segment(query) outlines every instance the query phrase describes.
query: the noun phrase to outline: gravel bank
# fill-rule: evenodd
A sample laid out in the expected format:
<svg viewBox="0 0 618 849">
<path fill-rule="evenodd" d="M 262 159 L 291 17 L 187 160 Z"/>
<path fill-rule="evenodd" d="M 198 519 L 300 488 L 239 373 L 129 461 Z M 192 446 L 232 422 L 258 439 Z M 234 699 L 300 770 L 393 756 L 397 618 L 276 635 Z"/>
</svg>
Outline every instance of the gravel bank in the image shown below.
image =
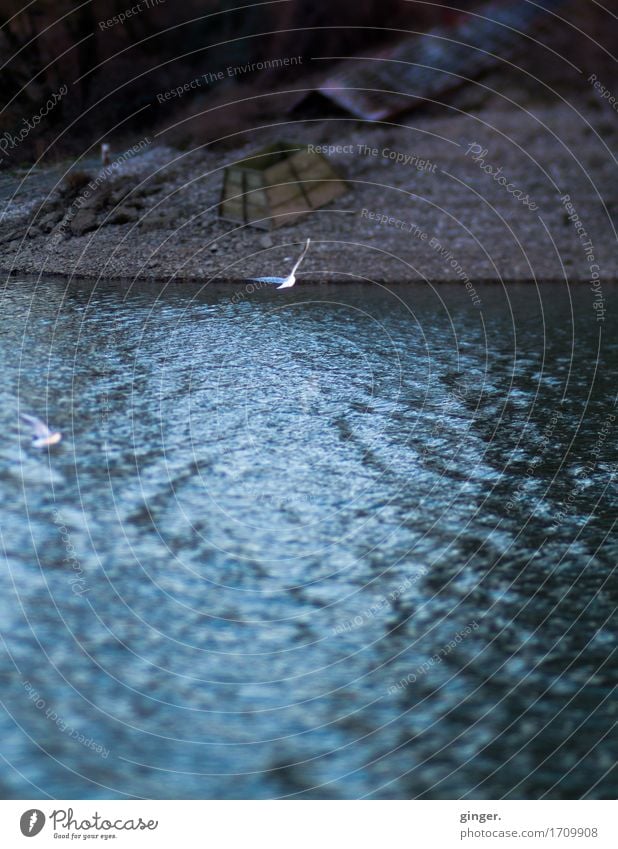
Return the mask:
<svg viewBox="0 0 618 849">
<path fill-rule="evenodd" d="M 316 282 L 359 279 L 382 282 L 443 281 L 504 281 L 563 280 L 589 282 L 592 249 L 602 282 L 618 278 L 618 256 L 615 227 L 618 214 L 618 187 L 615 178 L 618 121 L 592 96 L 577 103 L 523 109 L 505 101 L 472 115 L 453 109 L 449 117 L 410 117 L 398 125 L 366 125 L 343 117 L 325 121 L 298 120 L 282 129 L 254 130 L 249 144 L 237 149 L 180 151 L 156 143 L 118 161 L 104 173 L 92 159 L 77 164 L 97 189 L 63 183 L 68 164 L 3 177 L 1 187 L 4 214 L 0 226 L 0 270 L 5 274 L 56 274 L 92 278 L 197 280 L 242 283 L 248 276 L 283 273 L 302 240 L 311 235 L 314 245 L 299 278 Z M 224 166 L 279 138 L 341 148 L 328 156 L 332 164 L 349 183 L 350 193 L 302 221 L 269 233 L 220 221 L 215 216 Z M 75 198 L 88 195 L 78 209 Z"/>
</svg>

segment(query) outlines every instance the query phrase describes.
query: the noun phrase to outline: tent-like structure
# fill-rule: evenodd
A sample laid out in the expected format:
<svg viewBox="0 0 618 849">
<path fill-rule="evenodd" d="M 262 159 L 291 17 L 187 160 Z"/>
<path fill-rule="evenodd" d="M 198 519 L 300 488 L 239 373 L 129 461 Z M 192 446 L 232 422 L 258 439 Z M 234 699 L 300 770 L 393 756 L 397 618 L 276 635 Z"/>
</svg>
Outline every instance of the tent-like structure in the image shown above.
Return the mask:
<svg viewBox="0 0 618 849">
<path fill-rule="evenodd" d="M 326 158 L 305 146 L 281 142 L 271 145 L 248 158 L 232 164 L 225 169 L 218 217 L 233 222 L 247 224 L 265 229 L 274 229 L 297 220 L 301 217 L 339 197 L 349 189 L 346 182 L 337 175 Z"/>
</svg>

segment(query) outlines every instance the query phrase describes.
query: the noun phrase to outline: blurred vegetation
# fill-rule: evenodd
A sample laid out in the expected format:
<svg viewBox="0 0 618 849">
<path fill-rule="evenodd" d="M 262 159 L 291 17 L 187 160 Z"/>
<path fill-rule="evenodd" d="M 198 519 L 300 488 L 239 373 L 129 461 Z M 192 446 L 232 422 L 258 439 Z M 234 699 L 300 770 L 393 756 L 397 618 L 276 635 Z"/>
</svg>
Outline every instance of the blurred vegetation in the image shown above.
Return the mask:
<svg viewBox="0 0 618 849">
<path fill-rule="evenodd" d="M 456 3 L 430 3 L 413 0 L 333 0 L 327 4 L 309 0 L 283 0 L 240 8 L 238 0 L 137 0 L 35 0 L 16 13 L 14 0 L 0 0 L 0 65 L 0 134 L 15 134 L 63 84 L 69 91 L 4 159 L 3 168 L 40 157 L 49 145 L 48 160 L 81 152 L 105 139 L 118 145 L 183 121 L 179 128 L 165 136 L 180 145 L 203 142 L 240 130 L 283 107 L 271 93 L 281 88 L 302 88 L 301 79 L 310 87 L 312 78 L 327 69 L 327 62 L 310 62 L 312 56 L 347 56 L 398 37 L 397 28 L 417 31 L 454 20 L 458 10 L 479 6 L 478 0 L 460 0 Z M 248 73 L 205 87 L 171 102 L 159 103 L 156 95 L 203 75 L 259 60 L 302 55 L 304 62 L 283 72 Z M 591 44 L 573 28 L 565 29 L 567 43 L 558 45 L 582 66 L 600 74 L 603 66 L 585 61 Z M 587 4 L 580 23 L 597 39 L 608 33 L 608 14 Z M 139 4 L 142 10 L 109 27 L 105 22 Z M 616 8 L 616 0 L 607 0 L 607 7 Z"/>
<path fill-rule="evenodd" d="M 315 50 L 326 56 L 355 52 L 386 37 L 379 28 L 405 26 L 425 27 L 445 18 L 447 11 L 422 4 L 415 9 L 403 0 L 337 0 L 328 4 L 294 0 L 240 8 L 237 0 L 141 0 L 141 11 L 110 27 L 103 23 L 137 5 L 140 0 L 92 0 L 84 4 L 69 0 L 36 0 L 16 13 L 14 0 L 0 0 L 0 54 L 3 66 L 0 72 L 0 132 L 16 132 L 63 83 L 70 91 L 9 158 L 12 164 L 39 156 L 53 142 L 52 157 L 84 150 L 84 144 L 95 143 L 104 133 L 127 137 L 146 132 L 161 121 L 156 94 L 186 82 L 198 75 L 277 56 L 302 55 L 307 61 Z M 286 79 L 305 72 L 307 63 L 295 69 L 286 69 Z M 255 75 L 248 75 L 235 84 L 253 86 Z M 176 106 L 164 108 L 167 120 Z"/>
</svg>

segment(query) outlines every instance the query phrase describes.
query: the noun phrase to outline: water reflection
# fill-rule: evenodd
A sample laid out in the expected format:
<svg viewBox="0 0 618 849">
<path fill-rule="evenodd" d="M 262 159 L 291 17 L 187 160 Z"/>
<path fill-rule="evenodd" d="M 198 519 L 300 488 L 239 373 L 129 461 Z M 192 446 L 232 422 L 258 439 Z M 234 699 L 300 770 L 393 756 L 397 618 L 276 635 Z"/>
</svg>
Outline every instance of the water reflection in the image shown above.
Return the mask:
<svg viewBox="0 0 618 849">
<path fill-rule="evenodd" d="M 285 294 L 263 291 L 235 300 L 228 289 L 188 287 L 161 290 L 14 281 L 2 293 L 0 390 L 2 507 L 3 754 L 14 766 L 1 788 L 8 797 L 266 797 L 288 795 L 330 798 L 612 796 L 616 668 L 611 663 L 616 603 L 614 384 L 616 344 L 594 317 L 588 290 L 477 287 L 483 307 L 476 309 L 462 288 L 297 287 Z M 66 440 L 48 455 L 17 439 L 17 410 L 49 416 Z"/>
</svg>

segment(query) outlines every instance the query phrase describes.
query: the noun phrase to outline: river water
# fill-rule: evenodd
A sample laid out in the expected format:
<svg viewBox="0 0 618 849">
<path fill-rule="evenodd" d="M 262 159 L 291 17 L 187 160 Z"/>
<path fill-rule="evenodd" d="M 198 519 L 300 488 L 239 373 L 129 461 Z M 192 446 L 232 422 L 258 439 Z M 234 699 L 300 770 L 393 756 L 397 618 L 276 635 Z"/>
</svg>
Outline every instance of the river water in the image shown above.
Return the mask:
<svg viewBox="0 0 618 849">
<path fill-rule="evenodd" d="M 299 286 L 287 292 L 189 286 L 149 287 L 14 280 L 2 289 L 0 325 L 1 622 L 1 787 L 3 797 L 342 798 L 616 797 L 616 601 L 616 376 L 615 291 L 604 291 L 608 316 L 600 323 L 589 288 L 476 286 L 480 307 L 462 287 Z M 49 451 L 35 449 L 17 423 L 19 411 L 38 414 L 63 432 L 63 442 Z"/>
</svg>

